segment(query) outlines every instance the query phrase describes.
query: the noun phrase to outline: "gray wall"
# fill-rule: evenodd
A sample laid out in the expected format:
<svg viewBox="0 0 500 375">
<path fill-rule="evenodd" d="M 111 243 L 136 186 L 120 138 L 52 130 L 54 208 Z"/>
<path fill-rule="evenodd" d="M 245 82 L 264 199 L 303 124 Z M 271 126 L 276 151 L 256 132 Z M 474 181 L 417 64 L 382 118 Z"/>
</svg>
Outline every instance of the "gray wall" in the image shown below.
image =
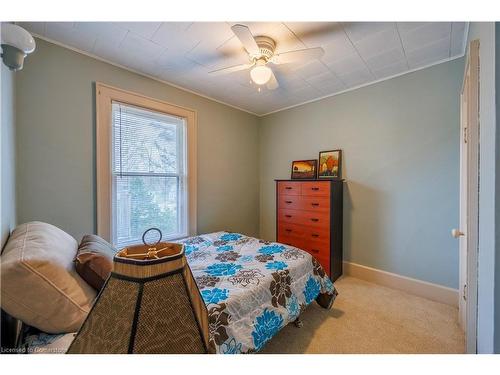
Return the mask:
<svg viewBox="0 0 500 375">
<path fill-rule="evenodd" d="M 500 353 L 500 117 L 498 114 L 500 111 L 500 95 L 496 95 L 496 151 L 496 181 L 495 204 L 496 210 L 495 222 L 496 230 L 495 245 L 496 249 L 495 260 L 495 333 L 494 353 Z M 495 52 L 495 71 L 496 93 L 500 93 L 500 23 L 496 22 L 495 25 L 495 43 L 496 47 Z"/>
<path fill-rule="evenodd" d="M 495 257 L 495 163 L 496 147 L 495 82 L 495 24 L 491 22 L 472 22 L 469 29 L 469 40 L 480 39 L 480 149 L 479 212 L 479 241 L 478 264 L 478 325 L 477 340 L 479 353 L 492 353 L 494 349 L 494 315 Z"/>
<path fill-rule="evenodd" d="M 16 198 L 15 185 L 15 92 L 14 73 L 10 72 L 4 64 L 0 61 L 1 69 L 1 118 L 0 145 L 1 175 L 0 179 L 1 183 L 1 203 L 0 201 L 1 221 L 0 249 L 2 249 L 11 231 L 16 226 L 16 208 L 15 204 Z"/>
<path fill-rule="evenodd" d="M 95 228 L 95 144 L 94 102 L 93 83 L 98 81 L 197 110 L 198 114 L 198 231 L 202 233 L 225 229 L 254 235 L 258 234 L 259 207 L 258 165 L 255 161 L 255 152 L 258 148 L 258 118 L 249 114 L 153 80 L 44 41 L 37 39 L 37 49 L 27 60 L 24 68 L 16 77 L 17 97 L 17 157 L 18 221 L 40 220 L 55 224 L 78 238 L 85 233 L 93 233 Z"/>
<path fill-rule="evenodd" d="M 344 260 L 454 288 L 458 287 L 458 242 L 450 236 L 450 229 L 457 226 L 459 216 L 459 99 L 463 70 L 463 58 L 343 94 L 266 116 L 262 119 L 260 135 L 260 234 L 267 239 L 275 239 L 275 178 L 290 178 L 291 160 L 316 159 L 320 150 L 343 149 L 343 176 L 346 180 L 344 198 Z"/>
</svg>

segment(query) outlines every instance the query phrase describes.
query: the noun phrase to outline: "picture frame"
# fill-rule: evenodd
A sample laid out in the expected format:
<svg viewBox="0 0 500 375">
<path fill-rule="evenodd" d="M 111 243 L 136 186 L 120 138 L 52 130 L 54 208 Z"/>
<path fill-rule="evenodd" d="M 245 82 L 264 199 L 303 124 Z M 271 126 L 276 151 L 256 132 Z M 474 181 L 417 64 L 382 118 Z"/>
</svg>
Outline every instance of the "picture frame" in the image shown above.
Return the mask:
<svg viewBox="0 0 500 375">
<path fill-rule="evenodd" d="M 291 175 L 291 179 L 305 179 L 310 180 L 316 178 L 317 168 L 317 159 L 311 160 L 298 160 L 292 162 Z"/>
<path fill-rule="evenodd" d="M 338 149 L 336 150 L 320 151 L 319 153 L 317 173 L 319 179 L 341 179 L 342 165 L 342 150 Z"/>
</svg>

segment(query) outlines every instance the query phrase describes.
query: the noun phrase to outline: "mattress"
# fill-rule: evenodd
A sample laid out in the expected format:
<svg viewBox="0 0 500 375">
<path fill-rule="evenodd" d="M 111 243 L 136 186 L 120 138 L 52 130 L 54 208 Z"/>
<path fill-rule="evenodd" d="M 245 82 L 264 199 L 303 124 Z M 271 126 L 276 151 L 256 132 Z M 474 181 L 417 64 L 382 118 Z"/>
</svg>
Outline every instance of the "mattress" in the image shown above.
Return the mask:
<svg viewBox="0 0 500 375">
<path fill-rule="evenodd" d="M 297 319 L 302 311 L 311 303 L 316 300 L 325 308 L 330 308 L 337 295 L 335 287 L 319 263 L 308 253 L 297 248 L 279 243 L 266 241 L 236 233 L 217 232 L 184 239 L 186 258 L 208 310 L 210 335 L 211 344 L 216 348 L 216 352 L 224 354 L 251 353 L 260 351 L 270 339 L 289 323 Z M 23 347 L 26 353 L 64 353 L 76 334 L 52 335 L 41 333 L 27 334 Z"/>
<path fill-rule="evenodd" d="M 301 312 L 321 294 L 323 307 L 330 308 L 337 294 L 335 287 L 322 267 L 310 254 L 297 248 L 279 243 L 266 241 L 236 233 L 218 232 L 184 239 L 186 256 L 194 277 L 207 307 L 209 316 L 210 338 L 218 353 L 228 354 L 257 352 L 283 327 L 298 318 Z"/>
</svg>

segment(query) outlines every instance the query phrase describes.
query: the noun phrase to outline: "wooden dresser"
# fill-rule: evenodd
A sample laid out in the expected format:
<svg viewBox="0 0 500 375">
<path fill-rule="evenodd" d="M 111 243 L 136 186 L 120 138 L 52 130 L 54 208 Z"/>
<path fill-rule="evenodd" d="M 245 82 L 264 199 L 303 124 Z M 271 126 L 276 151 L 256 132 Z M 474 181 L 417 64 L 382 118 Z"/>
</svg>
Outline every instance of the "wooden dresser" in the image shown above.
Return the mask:
<svg viewBox="0 0 500 375">
<path fill-rule="evenodd" d="M 277 241 L 286 244 L 294 246 L 307 251 L 319 261 L 329 275 L 331 280 L 335 281 L 342 273 L 342 234 L 343 212 L 343 180 L 276 180 L 277 230 Z"/>
</svg>

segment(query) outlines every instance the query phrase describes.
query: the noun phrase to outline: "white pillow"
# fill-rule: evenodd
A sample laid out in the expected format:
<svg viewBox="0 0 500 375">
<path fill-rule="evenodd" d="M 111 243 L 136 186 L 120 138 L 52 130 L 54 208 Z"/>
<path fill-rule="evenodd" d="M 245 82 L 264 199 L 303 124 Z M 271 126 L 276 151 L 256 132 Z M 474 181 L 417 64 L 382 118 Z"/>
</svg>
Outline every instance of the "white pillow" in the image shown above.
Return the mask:
<svg viewBox="0 0 500 375">
<path fill-rule="evenodd" d="M 89 312 L 96 295 L 94 289 L 90 286 L 77 274 L 73 263 L 77 250 L 77 243 L 75 239 L 60 229 L 52 225 L 40 222 L 30 222 L 18 226 L 12 233 L 1 256 L 1 306 L 7 313 L 29 325 L 48 333 L 59 333 L 74 332 L 78 330 Z"/>
</svg>

